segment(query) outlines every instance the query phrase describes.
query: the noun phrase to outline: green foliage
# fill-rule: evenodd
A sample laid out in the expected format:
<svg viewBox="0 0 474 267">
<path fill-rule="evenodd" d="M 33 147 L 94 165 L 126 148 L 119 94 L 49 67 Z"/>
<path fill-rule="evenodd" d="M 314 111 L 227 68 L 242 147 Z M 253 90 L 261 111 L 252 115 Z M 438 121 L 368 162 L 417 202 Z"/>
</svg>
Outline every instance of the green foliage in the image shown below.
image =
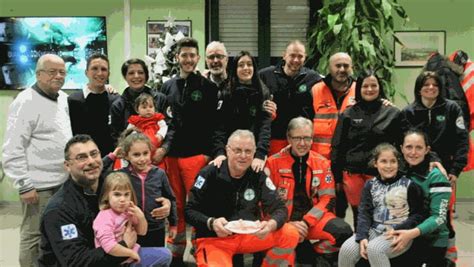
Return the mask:
<svg viewBox="0 0 474 267">
<path fill-rule="evenodd" d="M 404 92 L 398 92 L 391 82 L 394 69 L 393 45 L 392 41 L 394 36 L 394 26 L 392 14 L 394 10 L 398 15 L 407 21 L 408 17 L 402 6 L 395 0 L 339 0 L 337 1 L 329 1 L 322 9 L 318 11 L 319 15 L 317 24 L 310 31 L 308 40 L 309 44 L 310 57 L 317 59 L 318 65 L 314 67 L 321 73 L 327 73 L 329 56 L 337 52 L 346 52 L 352 57 L 353 61 L 355 76 L 361 71 L 369 68 L 377 70 L 377 73 L 381 79 L 387 95 L 393 100 L 396 93 L 406 99 Z"/>
</svg>

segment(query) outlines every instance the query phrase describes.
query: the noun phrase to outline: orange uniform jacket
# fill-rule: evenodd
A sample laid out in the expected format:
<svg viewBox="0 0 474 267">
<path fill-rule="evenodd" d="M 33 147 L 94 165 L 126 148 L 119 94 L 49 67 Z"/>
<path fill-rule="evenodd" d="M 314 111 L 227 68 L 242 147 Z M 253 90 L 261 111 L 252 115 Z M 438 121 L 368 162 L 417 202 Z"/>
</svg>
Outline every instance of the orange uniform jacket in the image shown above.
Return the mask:
<svg viewBox="0 0 474 267">
<path fill-rule="evenodd" d="M 344 96 L 343 102 L 338 110 L 336 102 L 330 89 L 324 81 L 314 85 L 312 89 L 313 103 L 314 112 L 315 112 L 313 123 L 314 130 L 313 139 L 312 150 L 322 155 L 327 158 L 329 158 L 331 150 L 331 143 L 337 123 L 340 112 L 341 113 L 347 108 L 355 104 L 355 82 L 353 82 L 351 86 Z"/>
<path fill-rule="evenodd" d="M 325 213 L 332 211 L 335 200 L 335 184 L 330 167 L 330 163 L 327 159 L 310 150 L 310 154 L 307 160 L 306 183 L 306 190 L 307 196 L 311 198 L 314 206 L 304 215 L 303 219 L 311 227 L 316 225 Z M 267 168 L 270 173 L 270 177 L 277 189 L 277 191 L 284 201 L 288 209 L 288 218 L 291 217 L 293 206 L 293 200 L 295 185 L 295 180 L 292 171 L 292 167 L 294 160 L 292 156 L 287 152 L 284 153 L 280 152 L 269 158 L 267 162 Z"/>
</svg>

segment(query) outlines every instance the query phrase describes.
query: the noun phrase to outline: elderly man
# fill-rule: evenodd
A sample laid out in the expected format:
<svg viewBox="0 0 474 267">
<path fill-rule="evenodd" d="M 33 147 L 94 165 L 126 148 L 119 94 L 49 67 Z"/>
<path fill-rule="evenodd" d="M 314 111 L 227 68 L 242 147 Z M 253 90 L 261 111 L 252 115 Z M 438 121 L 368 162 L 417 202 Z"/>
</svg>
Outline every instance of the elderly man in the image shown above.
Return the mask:
<svg viewBox="0 0 474 267">
<path fill-rule="evenodd" d="M 286 140 L 286 127 L 291 119 L 300 116 L 312 119 L 314 114 L 312 104 L 311 89 L 313 85 L 320 81 L 323 78 L 316 72 L 303 66 L 306 58 L 305 46 L 300 40 L 293 40 L 287 45 L 281 62 L 275 66 L 271 66 L 261 70 L 259 74 L 262 80 L 267 86 L 273 96 L 273 101 L 277 105 L 270 109 L 272 102 L 268 100 L 265 104 L 269 106 L 265 108 L 271 113 L 278 107 L 276 116 L 272 123 L 270 147 L 269 155 L 279 152 L 284 147 L 288 144 Z"/>
<path fill-rule="evenodd" d="M 110 110 L 113 102 L 120 97 L 118 94 L 110 94 L 106 89 L 106 84 L 110 75 L 109 66 L 109 60 L 106 55 L 100 54 L 93 54 L 87 60 L 86 69 L 85 73 L 89 81 L 87 85 L 84 86 L 80 92 L 75 92 L 68 97 L 70 116 L 73 134 L 89 134 L 97 144 L 102 155 L 105 155 L 114 150 L 115 146 L 115 141 L 111 135 L 111 117 Z"/>
<path fill-rule="evenodd" d="M 207 78 L 218 86 L 220 91 L 225 86 L 228 77 L 227 72 L 228 56 L 227 51 L 223 43 L 217 41 L 213 41 L 207 45 L 206 50 L 206 64 L 209 70 L 209 72 L 204 76 Z"/>
<path fill-rule="evenodd" d="M 314 251 L 321 256 L 318 260 L 328 262 L 330 266 L 337 266 L 337 259 L 338 251 L 343 242 L 352 235 L 352 229 L 344 220 L 336 217 L 332 211 L 335 205 L 335 185 L 329 162 L 326 158 L 311 150 L 313 127 L 311 120 L 301 117 L 296 117 L 289 122 L 287 133 L 287 139 L 290 145 L 290 149 L 272 156 L 268 159 L 266 171 L 275 185 L 280 196 L 286 204 L 289 215 L 289 223 L 298 229 L 300 241 L 305 239 L 318 240 L 313 246 Z"/>
<path fill-rule="evenodd" d="M 196 228 L 196 260 L 198 266 L 232 266 L 232 255 L 240 253 L 251 253 L 266 250 L 266 255 L 261 266 L 294 266 L 294 249 L 298 241 L 298 233 L 294 227 L 285 223 L 287 216 L 287 211 L 283 203 L 278 197 L 275 187 L 269 178 L 262 172 L 255 172 L 250 168 L 256 148 L 254 135 L 248 130 L 237 130 L 229 137 L 226 148 L 227 158 L 219 168 L 213 165 L 209 165 L 200 172 L 191 191 L 185 211 L 187 221 Z M 252 234 L 233 234 L 228 225 L 231 221 L 242 220 L 254 221 L 262 220 Z"/>
<path fill-rule="evenodd" d="M 46 54 L 39 58 L 36 68 L 36 82 L 33 86 L 22 91 L 11 104 L 9 110 L 3 148 L 3 164 L 6 175 L 12 179 L 14 185 L 19 191 L 22 208 L 22 221 L 20 229 L 20 250 L 19 257 L 21 266 L 34 266 L 39 254 L 39 248 L 40 234 L 39 230 L 40 216 L 48 200 L 65 180 L 67 176 L 63 168 L 63 163 L 62 151 L 67 141 L 72 135 L 68 110 L 67 95 L 60 90 L 64 83 L 66 74 L 65 63 L 58 55 Z"/>
<path fill-rule="evenodd" d="M 102 248 L 95 248 L 94 241 L 94 234 L 92 226 L 94 220 L 99 211 L 99 198 L 103 180 L 101 175 L 103 166 L 99 150 L 91 137 L 87 135 L 76 135 L 66 143 L 64 151 L 64 168 L 69 172 L 69 178 L 51 199 L 45 209 L 41 221 L 41 256 L 39 260 L 40 266 L 119 266 L 127 257 L 116 257 L 106 254 Z M 118 243 L 131 249 L 137 241 L 137 234 L 129 224 L 124 234 L 123 240 Z M 164 218 L 168 216 L 170 208 L 170 202 L 164 199 L 162 207 L 152 211 L 155 217 Z M 163 258 L 163 262 L 169 262 L 170 258 Z"/>
</svg>

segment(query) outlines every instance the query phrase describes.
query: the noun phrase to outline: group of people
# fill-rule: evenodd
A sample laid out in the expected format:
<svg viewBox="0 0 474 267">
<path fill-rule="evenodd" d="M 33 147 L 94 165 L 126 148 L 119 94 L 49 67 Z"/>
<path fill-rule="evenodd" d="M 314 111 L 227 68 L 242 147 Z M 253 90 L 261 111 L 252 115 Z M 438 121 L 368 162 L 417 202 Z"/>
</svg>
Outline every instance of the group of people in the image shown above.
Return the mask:
<svg viewBox="0 0 474 267">
<path fill-rule="evenodd" d="M 240 52 L 229 65 L 229 56 L 223 43 L 214 41 L 206 47 L 206 72 L 200 73 L 196 68 L 200 58 L 197 40 L 183 37 L 178 43 L 176 58 L 181 71 L 156 91 L 146 86 L 149 73 L 145 61 L 130 58 L 122 66 L 121 72 L 128 85 L 120 96 L 108 85 L 110 63 L 105 55 L 93 54 L 88 59 L 85 73 L 90 81 L 81 91 L 68 95 L 61 91 L 66 74 L 65 62 L 57 55 L 45 55 L 38 59 L 35 84 L 18 95 L 10 107 L 3 151 L 4 172 L 12 178 L 22 201 L 23 219 L 21 227 L 20 262 L 22 266 L 87 266 L 130 264 L 138 266 L 182 266 L 187 242 L 186 223 L 193 227 L 194 256 L 198 266 L 227 266 L 244 264 L 238 254 L 254 253 L 254 265 L 271 266 L 294 266 L 296 261 L 305 260 L 303 246 L 309 246 L 317 266 L 354 266 L 363 257 L 373 266 L 388 266 L 398 260 L 403 263 L 404 252 L 416 266 L 448 266 L 455 263 L 454 231 L 449 217 L 452 209 L 451 187 L 467 162 L 468 134 L 462 111 L 456 103 L 444 98 L 444 89 L 438 75 L 433 72 L 422 72 L 415 82 L 415 101 L 401 111 L 387 101 L 380 79 L 372 69 L 364 70 L 357 79 L 352 79 L 352 60 L 348 54 L 340 52 L 331 56 L 327 75 L 323 76 L 304 66 L 306 55 L 304 44 L 297 40 L 288 43 L 280 63 L 258 71 L 255 58 L 247 51 Z M 238 220 L 258 221 L 258 228 L 251 234 L 235 234 L 227 225 Z M 346 198 L 353 211 L 355 233 L 345 220 Z"/>
</svg>

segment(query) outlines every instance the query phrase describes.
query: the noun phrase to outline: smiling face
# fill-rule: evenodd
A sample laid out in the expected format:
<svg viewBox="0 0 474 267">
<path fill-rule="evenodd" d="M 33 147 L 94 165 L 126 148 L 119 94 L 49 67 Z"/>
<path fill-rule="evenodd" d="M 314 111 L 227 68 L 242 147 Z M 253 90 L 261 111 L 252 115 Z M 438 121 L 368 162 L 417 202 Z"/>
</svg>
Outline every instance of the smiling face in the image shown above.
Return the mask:
<svg viewBox="0 0 474 267">
<path fill-rule="evenodd" d="M 64 61 L 60 57 L 53 55 L 46 55 L 42 60 L 43 62 L 41 68 L 37 70 L 36 75 L 37 83 L 41 90 L 50 95 L 54 95 L 57 94 L 64 84 L 66 75 L 66 69 Z"/>
<path fill-rule="evenodd" d="M 255 147 L 255 143 L 252 138 L 246 137 L 237 136 L 230 140 L 229 141 L 226 147 L 226 152 L 228 160 L 229 170 L 232 176 L 235 178 L 242 176 L 250 166 L 253 160 L 256 148 Z"/>
<path fill-rule="evenodd" d="M 249 56 L 245 55 L 240 58 L 237 63 L 237 75 L 240 82 L 246 84 L 251 83 L 251 80 L 254 72 L 254 68 L 252 60 Z"/>
<path fill-rule="evenodd" d="M 97 184 L 100 175 L 103 167 L 101 156 L 96 144 L 91 141 L 84 143 L 76 143 L 70 146 L 68 152 L 68 156 L 64 164 L 66 169 L 70 174 L 73 180 L 77 182 L 80 185 L 87 188 Z"/>
<path fill-rule="evenodd" d="M 125 79 L 130 89 L 137 91 L 142 89 L 144 86 L 146 82 L 146 76 L 145 72 L 143 68 L 140 64 L 131 64 L 128 68 L 125 77 Z"/>
<path fill-rule="evenodd" d="M 437 98 L 439 94 L 439 86 L 435 79 L 433 78 L 428 78 L 423 84 L 423 85 L 420 91 L 420 94 L 422 98 L 430 101 L 435 101 Z"/>
<path fill-rule="evenodd" d="M 349 78 L 352 73 L 352 61 L 350 57 L 346 54 L 344 53 L 338 53 L 332 56 L 331 57 L 329 63 L 329 71 L 331 76 L 333 80 L 334 81 L 338 83 L 347 83 L 347 82 Z"/>
<path fill-rule="evenodd" d="M 208 48 L 206 51 L 206 63 L 212 75 L 216 76 L 220 76 L 225 75 L 228 62 L 228 58 L 225 52 L 222 47 L 218 46 L 213 46 L 215 47 Z"/>
<path fill-rule="evenodd" d="M 131 190 L 116 189 L 114 190 L 109 191 L 108 196 L 108 203 L 111 209 L 118 213 L 122 213 L 126 211 L 130 206 L 132 195 Z"/>
<path fill-rule="evenodd" d="M 375 76 L 370 76 L 366 78 L 363 81 L 361 88 L 361 95 L 362 99 L 368 102 L 374 101 L 378 98 L 380 90 L 379 88 L 379 84 Z"/>
<path fill-rule="evenodd" d="M 89 81 L 88 85 L 90 89 L 98 92 L 105 89 L 105 84 L 106 84 L 109 77 L 109 67 L 108 62 L 101 58 L 97 58 L 90 61 L 89 67 L 85 72 L 87 77 Z"/>
<path fill-rule="evenodd" d="M 298 73 L 303 66 L 304 62 L 306 58 L 305 47 L 300 43 L 291 43 L 287 48 L 284 54 L 283 58 L 285 62 L 284 68 L 284 72 L 289 76 L 292 77 Z"/>
<path fill-rule="evenodd" d="M 374 165 L 383 180 L 385 180 L 390 179 L 395 177 L 398 171 L 399 163 L 398 165 L 398 160 L 394 154 L 393 151 L 389 150 L 383 150 L 385 151 L 381 151 L 377 158 Z"/>
<path fill-rule="evenodd" d="M 125 159 L 129 161 L 135 171 L 139 172 L 143 172 L 148 171 L 151 167 L 151 151 L 149 146 L 146 142 L 140 141 L 135 141 L 130 147 L 129 151 L 126 154 Z"/>
<path fill-rule="evenodd" d="M 425 156 L 430 152 L 430 147 L 426 145 L 425 139 L 421 135 L 416 133 L 412 133 L 405 136 L 401 148 L 402 153 L 406 162 L 411 166 L 416 166 L 423 162 Z"/>
<path fill-rule="evenodd" d="M 290 131 L 287 137 L 288 141 L 291 146 L 291 151 L 294 156 L 300 157 L 304 156 L 310 152 L 311 146 L 313 142 L 313 128 L 309 125 L 304 125 Z"/>
<path fill-rule="evenodd" d="M 180 51 L 176 56 L 181 72 L 188 74 L 193 73 L 199 61 L 200 57 L 196 48 L 194 47 L 182 47 Z"/>
</svg>

